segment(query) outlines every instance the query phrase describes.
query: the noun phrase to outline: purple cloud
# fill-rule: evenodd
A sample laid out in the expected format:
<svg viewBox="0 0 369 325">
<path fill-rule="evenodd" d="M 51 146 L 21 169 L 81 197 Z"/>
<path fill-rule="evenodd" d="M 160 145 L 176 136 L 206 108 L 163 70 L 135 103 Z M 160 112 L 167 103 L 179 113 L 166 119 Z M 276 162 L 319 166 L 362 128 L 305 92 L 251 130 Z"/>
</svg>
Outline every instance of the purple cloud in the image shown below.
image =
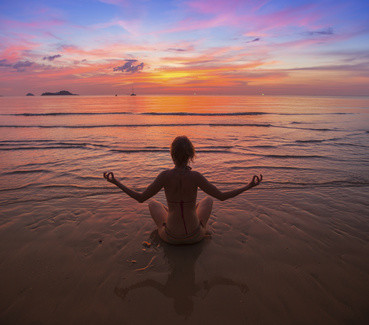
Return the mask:
<svg viewBox="0 0 369 325">
<path fill-rule="evenodd" d="M 24 71 L 26 67 L 31 67 L 29 66 L 33 65 L 33 62 L 27 61 L 17 61 L 19 62 L 15 63 L 12 67 L 18 71 L 19 72 L 20 72 Z"/>
<path fill-rule="evenodd" d="M 328 27 L 328 28 L 320 30 L 312 31 L 308 31 L 307 34 L 313 36 L 318 36 L 323 35 L 321 36 L 328 35 L 332 35 L 334 34 L 333 29 L 332 27 Z"/>
<path fill-rule="evenodd" d="M 61 57 L 61 55 L 59 54 L 51 56 L 46 56 L 42 59 L 45 60 L 52 61 L 56 59 L 57 58 Z"/>
<path fill-rule="evenodd" d="M 260 40 L 259 36 L 258 38 L 253 38 L 255 39 L 245 42 L 247 43 L 251 43 L 255 42 L 260 41 Z"/>
<path fill-rule="evenodd" d="M 0 62 L 0 67 L 11 67 L 20 72 L 24 71 L 26 67 L 30 67 L 32 64 L 33 66 L 33 62 L 27 61 L 19 61 L 14 64 L 9 63 L 6 59 L 1 59 Z"/>
<path fill-rule="evenodd" d="M 114 71 L 119 71 L 123 72 L 134 73 L 138 72 L 144 68 L 144 64 L 142 61 L 141 63 L 136 65 L 136 62 L 138 62 L 138 60 L 132 59 L 128 60 L 125 60 L 125 64 L 121 66 L 114 67 L 113 70 Z"/>
<path fill-rule="evenodd" d="M 188 51 L 186 49 L 178 48 L 168 48 L 167 51 L 182 52 Z"/>
<path fill-rule="evenodd" d="M 0 60 L 0 67 L 9 67 L 13 65 L 9 63 L 8 62 L 6 59 L 1 59 L 3 60 Z"/>
</svg>

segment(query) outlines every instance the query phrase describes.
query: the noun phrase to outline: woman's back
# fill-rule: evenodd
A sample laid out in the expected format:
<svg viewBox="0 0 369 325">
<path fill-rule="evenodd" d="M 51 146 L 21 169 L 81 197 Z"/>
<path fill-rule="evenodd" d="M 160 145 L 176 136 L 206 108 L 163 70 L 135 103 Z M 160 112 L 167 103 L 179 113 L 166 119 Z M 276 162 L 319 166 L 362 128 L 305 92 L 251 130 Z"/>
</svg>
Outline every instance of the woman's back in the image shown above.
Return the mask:
<svg viewBox="0 0 369 325">
<path fill-rule="evenodd" d="M 196 201 L 197 195 L 197 182 L 196 173 L 192 172 L 190 168 L 179 168 L 175 167 L 175 168 L 166 171 L 165 176 L 164 182 L 164 186 L 166 197 L 168 202 L 178 202 L 182 201 L 185 202 Z"/>
<path fill-rule="evenodd" d="M 164 187 L 168 205 L 168 217 L 166 223 L 167 228 L 170 233 L 179 237 L 184 237 L 189 235 L 198 229 L 199 225 L 199 220 L 196 213 L 197 183 L 197 177 L 196 173 L 191 171 L 190 168 L 174 168 L 165 172 Z"/>
</svg>

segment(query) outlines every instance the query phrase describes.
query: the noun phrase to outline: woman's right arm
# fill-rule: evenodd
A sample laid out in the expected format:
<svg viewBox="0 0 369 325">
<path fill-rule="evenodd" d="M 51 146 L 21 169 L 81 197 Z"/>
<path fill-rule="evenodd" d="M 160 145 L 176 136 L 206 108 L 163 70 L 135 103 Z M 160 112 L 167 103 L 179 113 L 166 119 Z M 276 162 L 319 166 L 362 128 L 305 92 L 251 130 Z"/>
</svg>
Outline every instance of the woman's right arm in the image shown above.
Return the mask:
<svg viewBox="0 0 369 325">
<path fill-rule="evenodd" d="M 133 190 L 124 185 L 116 179 L 115 178 L 113 173 L 111 172 L 106 172 L 102 175 L 106 180 L 120 188 L 121 190 L 134 199 L 140 203 L 142 203 L 153 196 L 160 191 L 160 190 L 163 186 L 163 180 L 165 172 L 160 173 L 157 177 L 152 184 L 150 184 L 142 193 Z"/>
<path fill-rule="evenodd" d="M 260 179 L 258 176 L 254 175 L 250 183 L 247 185 L 237 189 L 225 192 L 220 191 L 217 187 L 208 181 L 202 174 L 198 173 L 197 172 L 198 183 L 198 187 L 202 190 L 209 195 L 214 197 L 222 201 L 232 198 L 258 185 L 259 185 L 262 180 L 262 175 L 260 175 Z"/>
</svg>

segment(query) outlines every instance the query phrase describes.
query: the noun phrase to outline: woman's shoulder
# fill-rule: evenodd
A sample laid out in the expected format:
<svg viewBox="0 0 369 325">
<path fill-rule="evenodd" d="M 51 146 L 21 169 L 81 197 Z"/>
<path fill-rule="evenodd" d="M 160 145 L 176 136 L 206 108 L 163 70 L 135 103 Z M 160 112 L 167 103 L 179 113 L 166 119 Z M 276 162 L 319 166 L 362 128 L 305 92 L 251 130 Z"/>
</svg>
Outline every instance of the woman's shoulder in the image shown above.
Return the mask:
<svg viewBox="0 0 369 325">
<path fill-rule="evenodd" d="M 189 174 L 192 178 L 199 179 L 197 178 L 202 177 L 202 174 L 199 172 L 195 170 L 189 170 Z"/>
<path fill-rule="evenodd" d="M 179 170 L 176 168 L 169 168 L 171 169 L 167 169 L 161 172 L 160 174 L 164 176 L 168 176 L 172 175 L 179 174 L 179 173 L 183 175 L 187 174 L 187 175 L 195 177 L 200 176 L 201 176 L 201 173 L 197 171 L 190 168 L 183 170 Z"/>
<path fill-rule="evenodd" d="M 159 176 L 164 176 L 168 175 L 171 171 L 171 169 L 166 169 L 162 171 L 159 173 Z"/>
<path fill-rule="evenodd" d="M 197 178 L 202 177 L 203 177 L 202 173 L 199 173 L 201 172 L 194 170 L 196 171 L 191 171 L 192 175 Z"/>
</svg>

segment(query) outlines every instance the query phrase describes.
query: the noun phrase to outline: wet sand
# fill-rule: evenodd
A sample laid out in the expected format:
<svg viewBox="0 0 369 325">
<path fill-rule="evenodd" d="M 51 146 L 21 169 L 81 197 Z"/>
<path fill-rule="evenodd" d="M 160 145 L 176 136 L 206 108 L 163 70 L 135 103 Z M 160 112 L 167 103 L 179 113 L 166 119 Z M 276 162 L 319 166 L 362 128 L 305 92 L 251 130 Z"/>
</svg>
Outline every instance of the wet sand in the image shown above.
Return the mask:
<svg viewBox="0 0 369 325">
<path fill-rule="evenodd" d="M 10 205 L 0 212 L 0 273 L 1 279 L 0 324 L 272 324 L 367 324 L 369 320 L 369 227 L 367 220 L 369 210 L 367 188 L 274 190 L 260 188 L 229 201 L 215 202 L 213 214 L 209 222 L 209 235 L 202 243 L 189 246 L 170 246 L 160 241 L 145 204 L 139 204 L 117 193 L 86 198 L 82 202 L 76 198 Z"/>
</svg>

